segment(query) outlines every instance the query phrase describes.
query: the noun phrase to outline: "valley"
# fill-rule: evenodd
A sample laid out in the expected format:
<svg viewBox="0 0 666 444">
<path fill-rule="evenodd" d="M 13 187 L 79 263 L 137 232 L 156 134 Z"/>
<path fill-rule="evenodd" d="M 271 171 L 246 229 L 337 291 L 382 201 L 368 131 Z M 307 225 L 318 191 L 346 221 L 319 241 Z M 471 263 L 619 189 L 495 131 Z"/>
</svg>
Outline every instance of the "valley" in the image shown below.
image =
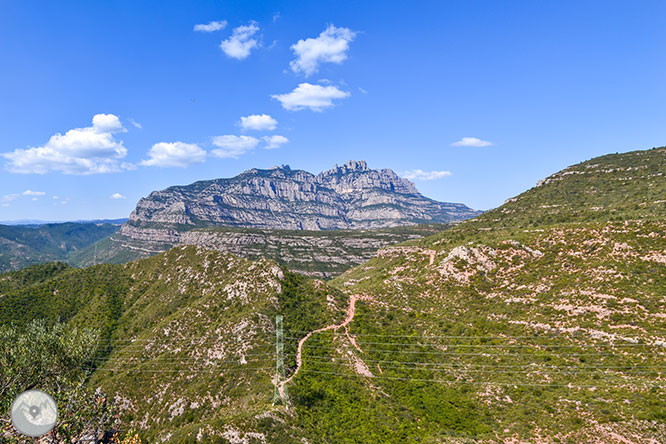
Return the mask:
<svg viewBox="0 0 666 444">
<path fill-rule="evenodd" d="M 136 429 L 146 442 L 231 442 L 310 443 L 409 442 L 654 443 L 666 440 L 663 400 L 666 395 L 666 323 L 666 207 L 661 199 L 666 193 L 666 148 L 603 156 L 566 168 L 496 209 L 433 234 L 380 248 L 374 257 L 326 282 L 295 273 L 271 259 L 250 260 L 201 246 L 178 246 L 153 256 L 119 265 L 99 265 L 82 269 L 39 265 L 0 276 L 0 320 L 24 323 L 34 319 L 60 319 L 72 326 L 97 325 L 101 332 L 100 352 L 90 364 L 89 385 L 112 395 L 128 428 Z M 275 317 L 283 314 L 285 381 L 275 376 Z M 289 406 L 271 404 L 275 384 L 289 394 Z"/>
</svg>

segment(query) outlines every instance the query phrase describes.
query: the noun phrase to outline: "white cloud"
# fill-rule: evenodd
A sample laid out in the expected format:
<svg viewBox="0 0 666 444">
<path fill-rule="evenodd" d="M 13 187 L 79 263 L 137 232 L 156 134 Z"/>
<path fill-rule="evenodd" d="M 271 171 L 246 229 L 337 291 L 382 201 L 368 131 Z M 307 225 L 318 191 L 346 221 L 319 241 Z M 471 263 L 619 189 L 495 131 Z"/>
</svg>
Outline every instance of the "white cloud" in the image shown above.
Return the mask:
<svg viewBox="0 0 666 444">
<path fill-rule="evenodd" d="M 257 40 L 251 38 L 260 28 L 253 23 L 249 23 L 251 24 L 234 28 L 231 36 L 220 44 L 220 47 L 227 56 L 235 59 L 242 60 L 248 57 L 252 49 L 258 46 Z"/>
<path fill-rule="evenodd" d="M 424 171 L 420 169 L 416 169 L 405 171 L 402 175 L 403 177 L 412 180 L 419 180 L 426 181 L 435 180 L 450 176 L 452 172 L 446 171 Z"/>
<path fill-rule="evenodd" d="M 207 24 L 196 24 L 194 27 L 194 31 L 201 32 L 212 32 L 224 29 L 227 25 L 226 19 L 221 21 L 212 21 Z"/>
<path fill-rule="evenodd" d="M 240 124 L 242 130 L 250 130 L 267 131 L 271 131 L 275 129 L 278 123 L 276 119 L 266 114 L 260 115 L 252 115 L 244 117 L 241 117 Z"/>
<path fill-rule="evenodd" d="M 22 194 L 25 196 L 42 196 L 46 195 L 46 193 L 41 191 L 34 191 L 27 189 L 29 190 L 25 190 Z"/>
<path fill-rule="evenodd" d="M 273 149 L 278 148 L 282 145 L 288 143 L 288 138 L 280 135 L 273 135 L 271 136 L 265 136 L 262 138 L 266 143 L 265 149 Z"/>
<path fill-rule="evenodd" d="M 346 53 L 349 48 L 349 43 L 355 38 L 356 33 L 347 28 L 340 28 L 330 25 L 316 38 L 308 38 L 304 40 L 300 40 L 295 44 L 290 47 L 296 56 L 296 59 L 290 62 L 291 69 L 296 73 L 301 72 L 308 76 L 317 72 L 320 63 L 327 62 L 339 64 L 343 62 L 347 57 Z"/>
<path fill-rule="evenodd" d="M 11 202 L 11 201 L 15 200 L 21 196 L 18 194 L 13 193 L 11 194 L 7 194 L 0 197 L 0 202 L 5 203 Z"/>
<path fill-rule="evenodd" d="M 493 145 L 492 142 L 482 140 L 477 138 L 471 137 L 464 137 L 458 141 L 451 144 L 452 146 L 473 147 L 485 147 Z"/>
<path fill-rule="evenodd" d="M 139 129 L 142 129 L 142 124 L 138 122 L 136 122 L 133 118 L 129 118 L 129 122 L 135 127 Z"/>
<path fill-rule="evenodd" d="M 81 175 L 116 172 L 125 169 L 130 169 L 131 165 L 118 161 L 127 155 L 127 149 L 123 146 L 123 142 L 115 139 L 114 134 L 126 131 L 117 116 L 110 114 L 96 114 L 92 120 L 92 126 L 88 127 L 71 129 L 64 134 L 56 133 L 43 146 L 17 150 L 0 155 L 8 160 L 6 167 L 11 173 L 42 174 L 52 171 L 58 171 L 65 174 L 76 174 Z"/>
<path fill-rule="evenodd" d="M 115 200 L 122 199 L 126 199 L 126 196 L 123 195 L 119 193 L 115 193 L 111 195 L 110 198 Z"/>
<path fill-rule="evenodd" d="M 217 146 L 217 149 L 212 150 L 211 154 L 216 157 L 223 158 L 236 158 L 253 149 L 259 144 L 260 140 L 254 137 L 242 135 L 241 136 L 229 135 L 215 136 L 212 140 L 213 145 Z"/>
<path fill-rule="evenodd" d="M 327 86 L 315 85 L 307 83 L 302 83 L 290 93 L 271 95 L 271 97 L 280 101 L 284 109 L 289 110 L 300 110 L 308 108 L 314 111 L 321 111 L 326 108 L 333 106 L 333 100 L 345 98 L 351 95 L 349 92 L 343 91 L 334 86 Z"/>
<path fill-rule="evenodd" d="M 142 160 L 141 165 L 146 166 L 169 167 L 187 167 L 194 164 L 203 163 L 206 157 L 206 151 L 195 144 L 191 144 L 180 142 L 166 143 L 168 142 L 161 142 L 153 145 L 148 153 L 149 159 Z"/>
</svg>

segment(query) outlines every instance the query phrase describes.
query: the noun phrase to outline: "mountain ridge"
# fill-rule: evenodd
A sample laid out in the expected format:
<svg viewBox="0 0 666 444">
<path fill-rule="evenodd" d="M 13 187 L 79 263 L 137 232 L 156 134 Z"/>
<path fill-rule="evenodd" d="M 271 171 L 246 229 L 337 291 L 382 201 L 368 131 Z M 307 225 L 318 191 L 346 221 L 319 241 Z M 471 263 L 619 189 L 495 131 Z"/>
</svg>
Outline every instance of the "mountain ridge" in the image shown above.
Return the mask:
<svg viewBox="0 0 666 444">
<path fill-rule="evenodd" d="M 662 407 L 666 391 L 664 314 L 666 310 L 666 208 L 661 201 L 666 193 L 666 148 L 595 159 L 568 168 L 550 177 L 558 179 L 526 191 L 504 206 L 428 237 L 381 250 L 375 258 L 326 283 L 286 272 L 269 260 L 250 261 L 199 247 L 177 247 L 148 259 L 119 266 L 103 265 L 76 270 L 45 266 L 0 277 L 0 315 L 27 322 L 37 314 L 83 326 L 95 321 L 108 328 L 109 353 L 96 365 L 92 380 L 123 406 L 123 420 L 151 442 L 294 443 L 536 443 L 666 443 L 666 416 Z M 298 371 L 286 386 L 292 403 L 289 409 L 271 403 L 275 372 L 274 317 L 284 315 L 284 358 L 287 379 Z M 41 313 L 14 308 L 35 306 L 35 298 L 46 300 Z M 24 286 L 31 280 L 37 280 L 27 292 Z"/>
<path fill-rule="evenodd" d="M 443 203 L 422 196 L 411 181 L 400 177 L 389 169 L 371 170 L 365 161 L 350 161 L 342 165 L 315 175 L 303 170 L 293 170 L 285 165 L 265 170 L 254 168 L 233 177 L 194 182 L 190 185 L 174 186 L 150 193 L 147 197 L 140 199 L 123 228 L 123 234 L 127 235 L 130 227 L 139 227 L 148 223 L 199 226 L 240 226 L 254 228 L 309 230 L 379 228 L 425 222 L 446 223 L 471 217 L 481 214 L 461 204 Z"/>
</svg>

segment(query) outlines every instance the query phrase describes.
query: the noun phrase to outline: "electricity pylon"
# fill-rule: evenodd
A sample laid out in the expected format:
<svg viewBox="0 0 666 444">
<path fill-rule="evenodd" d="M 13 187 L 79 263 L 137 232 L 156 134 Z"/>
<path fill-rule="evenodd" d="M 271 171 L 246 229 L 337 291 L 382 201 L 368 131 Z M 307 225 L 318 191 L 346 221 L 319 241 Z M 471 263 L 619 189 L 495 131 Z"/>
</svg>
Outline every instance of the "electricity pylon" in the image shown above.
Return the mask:
<svg viewBox="0 0 666 444">
<path fill-rule="evenodd" d="M 286 384 L 283 387 L 283 394 L 281 394 L 279 388 L 285 380 L 284 355 L 283 315 L 276 315 L 276 366 L 275 383 L 273 401 L 273 405 L 280 403 L 287 405 L 289 401 Z"/>
</svg>

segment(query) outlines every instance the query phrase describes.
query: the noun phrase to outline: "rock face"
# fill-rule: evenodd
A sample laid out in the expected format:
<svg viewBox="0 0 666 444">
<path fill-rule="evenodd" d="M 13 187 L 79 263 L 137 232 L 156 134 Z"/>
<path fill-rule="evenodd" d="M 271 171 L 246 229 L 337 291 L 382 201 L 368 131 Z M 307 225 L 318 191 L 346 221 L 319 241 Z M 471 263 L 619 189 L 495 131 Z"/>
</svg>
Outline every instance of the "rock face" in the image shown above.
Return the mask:
<svg viewBox="0 0 666 444">
<path fill-rule="evenodd" d="M 123 234 L 130 237 L 138 236 L 136 228 L 158 227 L 161 232 L 169 225 L 191 227 L 230 226 L 269 229 L 314 230 L 382 228 L 426 222 L 445 223 L 473 217 L 481 213 L 461 204 L 437 202 L 421 195 L 412 183 L 388 169 L 378 170 L 369 169 L 365 161 L 351 161 L 316 175 L 300 170 L 291 170 L 287 165 L 266 170 L 251 169 L 233 178 L 202 181 L 185 186 L 176 186 L 153 192 L 147 197 L 140 200 L 122 230 Z"/>
<path fill-rule="evenodd" d="M 76 266 L 88 266 L 99 262 L 122 263 L 150 256 L 179 245 L 192 245 L 214 250 L 234 253 L 239 256 L 251 259 L 270 258 L 291 270 L 309 276 L 327 279 L 338 275 L 352 266 L 361 264 L 374 257 L 376 251 L 380 248 L 438 233 L 449 228 L 449 224 L 421 224 L 373 230 L 329 230 L 321 231 L 253 229 L 230 227 L 209 227 L 182 231 L 167 229 L 127 227 L 127 232 L 131 233 L 132 237 L 116 233 L 108 237 L 99 249 L 89 248 L 70 262 Z"/>
</svg>

